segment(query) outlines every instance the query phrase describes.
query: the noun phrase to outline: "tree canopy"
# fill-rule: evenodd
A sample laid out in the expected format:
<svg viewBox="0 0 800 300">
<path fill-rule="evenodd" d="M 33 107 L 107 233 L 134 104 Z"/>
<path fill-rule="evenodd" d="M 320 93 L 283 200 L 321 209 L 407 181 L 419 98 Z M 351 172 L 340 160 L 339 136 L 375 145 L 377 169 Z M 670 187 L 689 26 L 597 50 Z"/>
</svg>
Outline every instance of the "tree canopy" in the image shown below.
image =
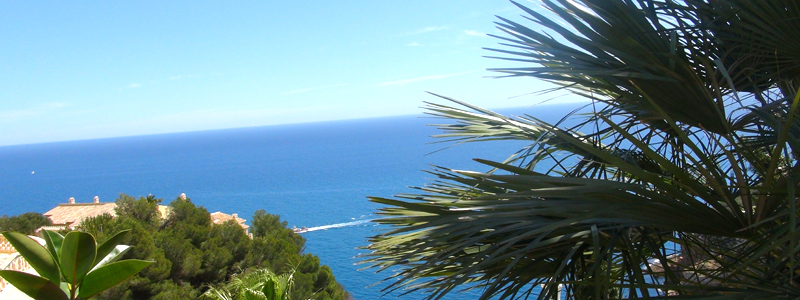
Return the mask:
<svg viewBox="0 0 800 300">
<path fill-rule="evenodd" d="M 286 222 L 281 222 L 279 216 L 268 214 L 262 210 L 257 211 L 252 220 L 254 231 L 253 239 L 249 238 L 238 224 L 232 220 L 220 225 L 212 223 L 208 211 L 201 206 L 197 206 L 188 199 L 176 199 L 170 203 L 171 212 L 166 220 L 161 219 L 157 206 L 162 200 L 151 196 L 136 198 L 122 194 L 117 200 L 116 217 L 103 215 L 85 220 L 81 229 L 103 240 L 123 230 L 132 230 L 121 243 L 134 246 L 124 257 L 154 261 L 154 263 L 129 280 L 99 295 L 97 299 L 196 299 L 210 286 L 223 285 L 236 275 L 257 270 L 267 270 L 281 275 L 296 269 L 291 299 L 345 299 L 349 294 L 337 283 L 328 266 L 321 266 L 318 257 L 303 252 L 304 239 L 286 227 Z"/>
<path fill-rule="evenodd" d="M 0 218 L 0 232 L 13 231 L 30 235 L 34 234 L 35 230 L 43 226 L 52 225 L 52 221 L 42 214 L 34 212 L 29 212 L 16 216 L 11 216 L 11 217 L 4 215 Z"/>
</svg>

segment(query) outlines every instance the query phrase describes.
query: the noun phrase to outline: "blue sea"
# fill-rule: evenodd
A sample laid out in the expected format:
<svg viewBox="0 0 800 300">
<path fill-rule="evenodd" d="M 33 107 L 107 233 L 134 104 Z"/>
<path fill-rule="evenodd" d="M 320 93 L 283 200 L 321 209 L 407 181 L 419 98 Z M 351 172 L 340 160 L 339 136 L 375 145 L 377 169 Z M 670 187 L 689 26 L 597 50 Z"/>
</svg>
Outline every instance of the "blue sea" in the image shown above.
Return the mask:
<svg viewBox="0 0 800 300">
<path fill-rule="evenodd" d="M 0 147 L 0 215 L 16 215 L 30 211 L 42 213 L 73 197 L 79 202 L 89 202 L 98 195 L 103 203 L 114 201 L 120 193 L 137 196 L 152 194 L 168 203 L 183 193 L 210 212 L 237 213 L 246 219 L 259 209 L 278 215 L 292 226 L 314 228 L 303 235 L 307 240 L 305 251 L 319 256 L 322 263 L 331 267 L 336 278 L 357 300 L 375 299 L 382 295 L 380 286 L 366 287 L 390 275 L 369 270 L 357 271 L 365 265 L 355 265 L 359 260 L 356 256 L 365 252 L 356 248 L 367 244 L 367 237 L 377 234 L 380 228 L 370 222 L 379 206 L 367 200 L 367 196 L 389 197 L 395 194 L 410 192 L 409 186 L 423 186 L 432 176 L 422 171 L 433 165 L 484 171 L 489 168 L 473 162 L 472 157 L 502 161 L 526 144 L 518 142 L 498 142 L 468 143 L 445 149 L 453 144 L 430 144 L 439 140 L 429 137 L 440 132 L 427 124 L 445 122 L 440 119 L 425 118 L 420 115 L 178 133 Z M 577 105 L 541 105 L 505 111 L 516 115 L 526 113 L 554 122 Z M 449 299 L 474 298 L 474 294 L 453 294 Z M 402 296 L 397 299 L 418 299 L 424 296 L 418 293 Z M 401 293 L 393 293 L 382 298 L 394 299 Z"/>
</svg>

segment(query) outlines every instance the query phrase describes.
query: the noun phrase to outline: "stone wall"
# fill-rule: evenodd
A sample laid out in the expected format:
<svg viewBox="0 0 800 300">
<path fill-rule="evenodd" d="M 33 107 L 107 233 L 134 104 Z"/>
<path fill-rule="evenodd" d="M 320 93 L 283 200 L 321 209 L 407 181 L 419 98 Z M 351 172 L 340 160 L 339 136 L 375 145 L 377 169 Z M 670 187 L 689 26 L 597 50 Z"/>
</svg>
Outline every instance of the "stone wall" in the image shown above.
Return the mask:
<svg viewBox="0 0 800 300">
<path fill-rule="evenodd" d="M 0 253 L 10 254 L 11 253 L 15 253 L 16 251 L 10 243 L 1 235 L 0 236 Z M 0 266 L 0 267 L 4 267 L 2 266 Z"/>
</svg>

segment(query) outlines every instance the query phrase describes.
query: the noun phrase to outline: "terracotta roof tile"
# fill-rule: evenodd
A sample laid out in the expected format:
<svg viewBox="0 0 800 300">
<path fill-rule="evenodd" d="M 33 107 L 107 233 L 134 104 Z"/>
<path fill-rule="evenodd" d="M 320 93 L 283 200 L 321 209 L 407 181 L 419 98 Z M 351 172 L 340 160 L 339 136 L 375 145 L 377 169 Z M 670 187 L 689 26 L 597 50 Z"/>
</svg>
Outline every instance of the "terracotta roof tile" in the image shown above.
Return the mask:
<svg viewBox="0 0 800 300">
<path fill-rule="evenodd" d="M 79 226 L 84 219 L 100 215 L 107 213 L 115 217 L 115 213 L 116 203 L 66 203 L 60 205 L 43 214 L 51 219 L 54 224 L 44 229 L 58 229 L 71 228 L 75 226 Z M 230 220 L 235 220 L 243 229 L 247 230 L 249 226 L 245 224 L 246 220 L 238 217 L 236 214 L 231 215 L 220 212 L 210 214 L 211 219 L 214 224 L 221 224 Z M 166 218 L 170 212 L 170 208 L 160 204 L 158 208 L 162 218 Z"/>
<path fill-rule="evenodd" d="M 47 212 L 43 214 L 48 217 L 53 221 L 53 225 L 79 225 L 85 218 L 97 216 L 106 213 L 116 216 L 114 210 L 116 207 L 116 203 L 77 203 L 75 204 L 61 204 Z"/>
</svg>

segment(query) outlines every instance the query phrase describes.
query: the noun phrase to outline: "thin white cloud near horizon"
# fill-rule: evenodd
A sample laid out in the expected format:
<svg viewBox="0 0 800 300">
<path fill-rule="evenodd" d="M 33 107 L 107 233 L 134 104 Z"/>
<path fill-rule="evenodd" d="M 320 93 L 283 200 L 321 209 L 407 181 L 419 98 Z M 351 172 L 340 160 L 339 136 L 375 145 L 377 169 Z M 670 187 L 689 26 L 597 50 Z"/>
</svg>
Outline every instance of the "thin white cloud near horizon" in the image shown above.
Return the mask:
<svg viewBox="0 0 800 300">
<path fill-rule="evenodd" d="M 336 108 L 336 105 L 317 105 L 315 106 L 282 108 L 240 109 L 233 109 L 217 108 L 183 111 L 140 119 L 134 119 L 103 127 L 105 132 L 96 136 L 87 136 L 82 139 L 104 138 L 108 137 L 146 135 L 155 134 L 238 128 L 310 122 L 306 120 L 295 121 L 297 115 L 326 112 Z M 100 127 L 84 127 L 84 131 L 91 132 Z"/>
<path fill-rule="evenodd" d="M 451 73 L 453 74 L 435 75 L 425 76 L 407 79 L 402 80 L 382 82 L 374 85 L 374 86 L 378 87 L 396 85 L 402 85 L 415 82 L 431 80 L 439 79 L 456 76 L 468 74 L 478 72 L 476 71 L 467 71 L 469 72 Z"/>
<path fill-rule="evenodd" d="M 18 135 L 6 135 L 6 139 L 0 140 L 0 147 L 6 146 L 42 143 L 42 137 L 47 137 L 47 142 L 55 142 L 109 138 L 198 131 L 286 124 L 310 122 L 306 120 L 294 121 L 297 115 L 302 114 L 316 113 L 321 114 L 337 107 L 333 105 L 314 106 L 295 108 L 249 109 L 205 109 L 184 111 L 142 118 L 120 120 L 116 123 L 99 125 L 93 124 L 83 126 L 63 128 L 53 128 L 47 131 L 34 134 Z M 5 112 L 0 112 L 0 118 L 5 117 Z M 4 133 L 4 128 L 0 127 L 0 133 Z M 21 117 L 31 117 L 29 114 Z"/>
<path fill-rule="evenodd" d="M 11 121 L 16 120 L 20 118 L 36 116 L 46 112 L 69 106 L 69 103 L 59 102 L 49 102 L 47 103 L 42 103 L 26 108 L 4 111 L 0 111 L 0 120 L 7 121 Z"/>
</svg>

